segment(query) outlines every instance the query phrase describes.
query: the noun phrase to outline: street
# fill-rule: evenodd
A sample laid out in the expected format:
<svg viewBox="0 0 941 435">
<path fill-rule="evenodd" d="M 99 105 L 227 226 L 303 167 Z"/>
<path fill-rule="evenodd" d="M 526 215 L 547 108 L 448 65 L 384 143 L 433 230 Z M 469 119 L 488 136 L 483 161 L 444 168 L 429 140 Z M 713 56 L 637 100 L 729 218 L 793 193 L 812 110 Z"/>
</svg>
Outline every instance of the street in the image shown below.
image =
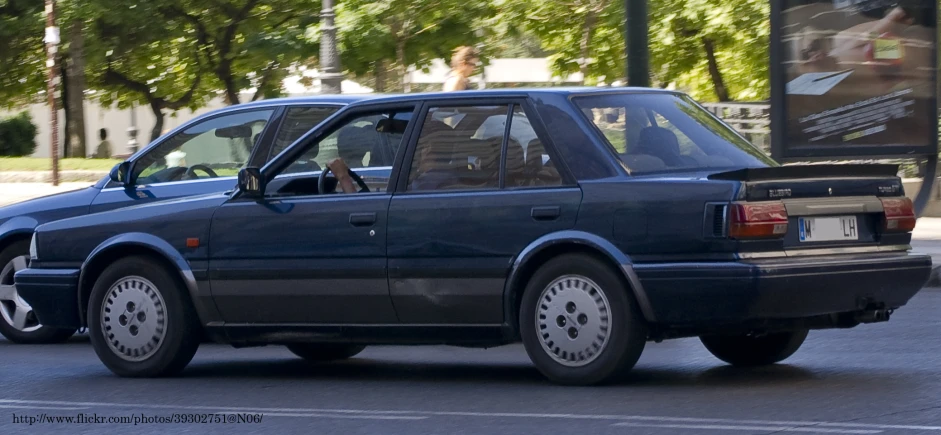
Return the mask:
<svg viewBox="0 0 941 435">
<path fill-rule="evenodd" d="M 710 356 L 696 338 L 649 344 L 628 382 L 609 387 L 575 388 L 551 385 L 538 374 L 519 344 L 486 350 L 445 347 L 371 347 L 352 360 L 319 366 L 308 364 L 278 346 L 242 349 L 204 344 L 182 377 L 166 379 L 121 379 L 111 374 L 99 361 L 83 333 L 64 345 L 21 346 L 0 340 L 0 353 L 3 357 L 0 428 L 6 433 L 97 433 L 105 430 L 138 433 L 177 433 L 434 434 L 514 434 L 547 433 L 640 434 L 732 433 L 941 434 L 941 378 L 937 355 L 941 354 L 941 289 L 926 288 L 887 322 L 846 330 L 814 331 L 797 354 L 780 365 L 756 369 L 733 369 Z M 75 416 L 120 417 L 124 416 L 171 417 L 173 413 L 206 414 L 264 414 L 261 423 L 114 424 L 14 423 L 14 416 Z"/>
</svg>

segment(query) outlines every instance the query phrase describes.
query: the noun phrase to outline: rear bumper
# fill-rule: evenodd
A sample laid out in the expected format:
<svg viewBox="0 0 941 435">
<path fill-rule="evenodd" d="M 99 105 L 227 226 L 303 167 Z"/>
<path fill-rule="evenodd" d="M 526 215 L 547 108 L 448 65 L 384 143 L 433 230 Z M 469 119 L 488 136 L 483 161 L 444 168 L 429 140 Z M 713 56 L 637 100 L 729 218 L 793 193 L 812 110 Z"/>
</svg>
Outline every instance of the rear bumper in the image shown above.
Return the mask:
<svg viewBox="0 0 941 435">
<path fill-rule="evenodd" d="M 18 293 L 31 307 L 42 325 L 60 328 L 77 328 L 81 327 L 78 312 L 78 285 L 80 270 L 64 269 L 25 269 L 15 274 L 14 278 Z"/>
<path fill-rule="evenodd" d="M 866 254 L 770 259 L 717 263 L 638 264 L 634 265 L 659 324 L 679 326 L 688 325 L 748 323 L 752 321 L 805 318 L 876 309 L 894 309 L 904 305 L 928 282 L 932 265 L 931 256 L 906 252 L 880 254 Z"/>
</svg>

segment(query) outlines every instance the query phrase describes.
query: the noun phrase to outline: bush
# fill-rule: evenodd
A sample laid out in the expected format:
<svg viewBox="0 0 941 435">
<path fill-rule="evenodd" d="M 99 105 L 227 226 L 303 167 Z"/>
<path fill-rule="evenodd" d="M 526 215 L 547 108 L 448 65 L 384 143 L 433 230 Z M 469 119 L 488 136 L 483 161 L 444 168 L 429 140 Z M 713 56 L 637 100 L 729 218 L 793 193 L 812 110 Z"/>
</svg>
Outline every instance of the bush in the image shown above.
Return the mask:
<svg viewBox="0 0 941 435">
<path fill-rule="evenodd" d="M 38 131 L 37 127 L 33 124 L 28 113 L 25 111 L 14 117 L 0 120 L 0 156 L 12 157 L 27 156 L 32 155 L 37 146 L 35 139 Z"/>
</svg>

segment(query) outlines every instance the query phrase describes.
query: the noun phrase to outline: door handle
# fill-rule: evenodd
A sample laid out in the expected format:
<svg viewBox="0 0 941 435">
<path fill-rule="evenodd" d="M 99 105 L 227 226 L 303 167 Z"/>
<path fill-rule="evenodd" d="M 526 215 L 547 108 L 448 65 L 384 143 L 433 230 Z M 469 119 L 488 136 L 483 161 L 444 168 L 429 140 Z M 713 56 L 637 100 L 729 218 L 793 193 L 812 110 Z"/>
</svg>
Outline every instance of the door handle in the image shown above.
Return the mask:
<svg viewBox="0 0 941 435">
<path fill-rule="evenodd" d="M 349 219 L 349 223 L 354 226 L 369 226 L 375 224 L 377 219 L 376 213 L 351 213 Z"/>
<path fill-rule="evenodd" d="M 531 217 L 536 220 L 553 220 L 559 218 L 561 214 L 561 208 L 558 206 L 545 206 L 541 207 L 533 207 L 531 211 Z"/>
</svg>

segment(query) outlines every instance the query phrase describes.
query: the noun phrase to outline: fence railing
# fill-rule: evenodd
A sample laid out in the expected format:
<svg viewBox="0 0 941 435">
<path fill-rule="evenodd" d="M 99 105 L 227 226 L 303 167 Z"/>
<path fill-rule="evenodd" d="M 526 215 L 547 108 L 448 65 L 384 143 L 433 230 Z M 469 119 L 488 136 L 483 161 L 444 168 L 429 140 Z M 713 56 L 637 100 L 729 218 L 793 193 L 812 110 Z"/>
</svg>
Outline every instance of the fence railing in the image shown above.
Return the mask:
<svg viewBox="0 0 941 435">
<path fill-rule="evenodd" d="M 702 103 L 702 106 L 730 125 L 751 142 L 766 152 L 770 152 L 770 104 L 734 102 L 735 103 Z"/>
</svg>

